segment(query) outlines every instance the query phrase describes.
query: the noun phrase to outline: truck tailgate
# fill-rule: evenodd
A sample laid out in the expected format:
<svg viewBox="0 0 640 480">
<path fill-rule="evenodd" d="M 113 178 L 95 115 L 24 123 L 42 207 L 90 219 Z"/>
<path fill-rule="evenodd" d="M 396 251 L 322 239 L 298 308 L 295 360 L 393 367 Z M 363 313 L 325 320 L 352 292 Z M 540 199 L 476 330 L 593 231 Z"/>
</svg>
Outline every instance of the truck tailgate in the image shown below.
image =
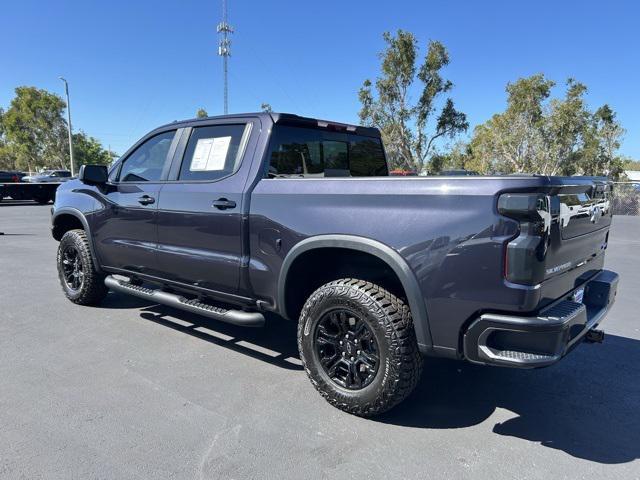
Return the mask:
<svg viewBox="0 0 640 480">
<path fill-rule="evenodd" d="M 563 282 L 552 282 L 569 290 L 576 287 L 602 268 L 602 257 L 607 244 L 612 215 L 611 206 L 611 184 L 606 179 L 586 177 L 555 177 L 548 187 L 539 188 L 536 192 L 520 193 L 502 195 L 499 200 L 499 210 L 505 215 L 518 220 L 520 224 L 518 236 L 508 243 L 505 254 L 505 276 L 511 283 L 536 286 L 563 275 Z M 556 296 L 565 292 L 555 291 Z"/>
</svg>

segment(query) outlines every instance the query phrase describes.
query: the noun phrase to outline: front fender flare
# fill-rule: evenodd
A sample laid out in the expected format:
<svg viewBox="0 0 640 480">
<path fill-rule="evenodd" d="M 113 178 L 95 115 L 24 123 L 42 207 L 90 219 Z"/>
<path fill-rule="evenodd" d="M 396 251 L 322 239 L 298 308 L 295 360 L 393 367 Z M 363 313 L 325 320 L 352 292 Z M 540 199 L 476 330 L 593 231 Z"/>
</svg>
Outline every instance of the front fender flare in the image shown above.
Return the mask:
<svg viewBox="0 0 640 480">
<path fill-rule="evenodd" d="M 416 337 L 421 351 L 425 352 L 431 349 L 433 345 L 426 308 L 419 284 L 411 268 L 397 251 L 382 243 L 365 237 L 337 234 L 329 234 L 309 237 L 296 244 L 287 254 L 283 262 L 278 279 L 278 310 L 285 318 L 289 318 L 286 311 L 285 294 L 285 289 L 288 272 L 296 258 L 303 253 L 314 249 L 331 247 L 355 250 L 371 254 L 382 260 L 395 272 L 403 287 L 411 310 Z"/>
<path fill-rule="evenodd" d="M 94 266 L 97 271 L 101 271 L 101 268 L 94 247 L 90 226 L 84 214 L 78 209 L 71 207 L 62 207 L 55 209 L 51 219 L 52 228 L 54 228 L 57 218 L 63 215 L 71 215 L 80 221 L 86 233 L 87 239 L 88 241 L 92 259 Z"/>
</svg>

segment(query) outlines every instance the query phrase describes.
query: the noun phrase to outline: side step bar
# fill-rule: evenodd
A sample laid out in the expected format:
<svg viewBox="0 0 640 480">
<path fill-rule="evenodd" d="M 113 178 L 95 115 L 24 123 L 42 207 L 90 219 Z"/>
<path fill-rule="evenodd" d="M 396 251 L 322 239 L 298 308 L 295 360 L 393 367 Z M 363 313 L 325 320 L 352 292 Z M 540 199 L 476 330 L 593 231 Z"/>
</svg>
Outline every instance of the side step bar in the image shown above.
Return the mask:
<svg viewBox="0 0 640 480">
<path fill-rule="evenodd" d="M 136 296 L 147 300 L 205 316 L 209 318 L 240 326 L 255 327 L 262 327 L 265 323 L 265 319 L 262 313 L 258 312 L 247 312 L 240 310 L 229 310 L 200 302 L 197 300 L 190 300 L 182 296 L 166 292 L 159 289 L 152 289 L 132 284 L 126 281 L 117 279 L 112 276 L 106 276 L 104 283 L 109 289 Z"/>
</svg>

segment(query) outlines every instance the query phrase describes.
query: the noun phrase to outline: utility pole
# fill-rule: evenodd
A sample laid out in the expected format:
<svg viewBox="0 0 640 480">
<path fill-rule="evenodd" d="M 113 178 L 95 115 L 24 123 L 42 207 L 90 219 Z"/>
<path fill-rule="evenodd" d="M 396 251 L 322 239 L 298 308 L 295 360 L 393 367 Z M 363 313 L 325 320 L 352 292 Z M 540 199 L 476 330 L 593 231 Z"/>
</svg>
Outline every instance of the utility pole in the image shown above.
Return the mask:
<svg viewBox="0 0 640 480">
<path fill-rule="evenodd" d="M 69 93 L 68 83 L 64 77 L 60 76 L 59 79 L 64 82 L 65 86 L 66 99 L 67 107 L 68 129 L 69 152 L 70 154 L 70 164 L 71 176 L 75 176 L 74 165 L 73 150 L 72 135 L 71 112 L 70 106 Z"/>
<path fill-rule="evenodd" d="M 229 34 L 233 33 L 233 28 L 227 23 L 227 9 L 226 0 L 222 0 L 222 22 L 218 24 L 217 31 L 221 36 L 219 43 L 218 55 L 223 57 L 224 92 L 224 115 L 228 114 L 228 58 L 231 53 L 231 41 L 229 38 Z"/>
</svg>

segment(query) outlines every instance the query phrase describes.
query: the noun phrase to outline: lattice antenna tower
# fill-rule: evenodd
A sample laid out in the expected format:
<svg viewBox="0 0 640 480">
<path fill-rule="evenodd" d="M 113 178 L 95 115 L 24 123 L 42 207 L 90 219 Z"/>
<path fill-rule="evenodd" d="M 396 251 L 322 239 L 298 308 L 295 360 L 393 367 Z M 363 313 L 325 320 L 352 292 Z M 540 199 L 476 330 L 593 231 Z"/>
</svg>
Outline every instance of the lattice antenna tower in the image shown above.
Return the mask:
<svg viewBox="0 0 640 480">
<path fill-rule="evenodd" d="M 222 0 L 222 21 L 217 26 L 217 31 L 220 37 L 219 44 L 218 53 L 223 59 L 224 94 L 224 114 L 228 114 L 228 58 L 231 54 L 231 42 L 229 35 L 234 31 L 232 26 L 227 22 L 227 4 L 226 0 Z"/>
</svg>

